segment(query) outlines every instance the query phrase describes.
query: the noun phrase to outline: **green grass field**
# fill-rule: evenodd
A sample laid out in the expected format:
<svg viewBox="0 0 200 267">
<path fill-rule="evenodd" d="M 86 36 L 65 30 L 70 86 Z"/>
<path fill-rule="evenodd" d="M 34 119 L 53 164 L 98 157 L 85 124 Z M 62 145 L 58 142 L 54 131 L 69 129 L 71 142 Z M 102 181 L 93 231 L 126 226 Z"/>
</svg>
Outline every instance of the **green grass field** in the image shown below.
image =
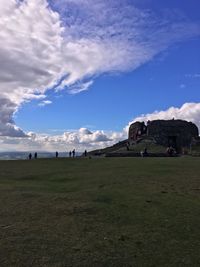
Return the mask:
<svg viewBox="0 0 200 267">
<path fill-rule="evenodd" d="M 0 266 L 39 267 L 100 266 L 104 267 L 117 266 L 125 267 L 132 266 L 136 267 L 171 266 L 200 266 L 200 158 L 110 158 L 88 159 L 53 159 L 25 161 L 0 161 Z"/>
</svg>

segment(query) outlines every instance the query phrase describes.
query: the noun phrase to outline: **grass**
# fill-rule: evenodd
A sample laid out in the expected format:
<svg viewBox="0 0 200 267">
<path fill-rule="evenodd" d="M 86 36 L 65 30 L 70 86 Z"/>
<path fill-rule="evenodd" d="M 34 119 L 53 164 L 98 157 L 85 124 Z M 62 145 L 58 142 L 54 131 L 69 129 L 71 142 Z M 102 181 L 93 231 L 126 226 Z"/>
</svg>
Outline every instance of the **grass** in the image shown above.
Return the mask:
<svg viewBox="0 0 200 267">
<path fill-rule="evenodd" d="M 100 266 L 147 267 L 160 266 L 200 266 L 200 233 L 199 229 L 200 221 L 200 158 L 184 157 L 186 158 L 110 158 L 88 159 L 49 159 L 26 161 L 0 161 L 0 266 L 28 267 L 33 266 L 37 267 Z"/>
</svg>

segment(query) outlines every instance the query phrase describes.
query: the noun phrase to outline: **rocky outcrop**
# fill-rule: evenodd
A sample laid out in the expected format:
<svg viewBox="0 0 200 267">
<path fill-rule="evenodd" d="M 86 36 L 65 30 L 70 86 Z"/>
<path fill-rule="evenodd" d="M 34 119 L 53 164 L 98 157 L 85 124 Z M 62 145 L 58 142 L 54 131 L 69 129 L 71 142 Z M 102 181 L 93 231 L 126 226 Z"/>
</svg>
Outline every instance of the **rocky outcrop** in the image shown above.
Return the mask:
<svg viewBox="0 0 200 267">
<path fill-rule="evenodd" d="M 147 125 L 144 124 L 144 122 L 136 122 L 131 125 L 129 129 L 129 142 L 135 142 L 139 139 L 146 136 L 154 138 L 157 144 L 162 145 L 166 147 L 171 146 L 179 152 L 184 148 L 188 148 L 192 145 L 193 140 L 198 139 L 199 133 L 197 126 L 193 123 L 182 120 L 171 120 L 162 120 L 148 121 Z"/>
<path fill-rule="evenodd" d="M 129 140 L 133 141 L 137 141 L 139 138 L 147 133 L 147 127 L 144 122 L 136 122 L 132 124 L 131 124 L 129 128 Z"/>
</svg>

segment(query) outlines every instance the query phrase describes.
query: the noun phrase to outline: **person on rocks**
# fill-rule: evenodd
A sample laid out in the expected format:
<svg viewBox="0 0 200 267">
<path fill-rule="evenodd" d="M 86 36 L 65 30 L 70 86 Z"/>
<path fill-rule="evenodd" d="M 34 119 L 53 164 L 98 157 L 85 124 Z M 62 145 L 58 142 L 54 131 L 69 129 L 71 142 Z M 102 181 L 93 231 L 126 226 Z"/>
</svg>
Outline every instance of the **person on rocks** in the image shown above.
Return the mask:
<svg viewBox="0 0 200 267">
<path fill-rule="evenodd" d="M 145 147 L 144 151 L 143 156 L 148 156 L 147 148 Z"/>
<path fill-rule="evenodd" d="M 126 146 L 127 151 L 131 150 L 130 149 L 130 143 L 128 142 L 127 141 Z"/>
</svg>

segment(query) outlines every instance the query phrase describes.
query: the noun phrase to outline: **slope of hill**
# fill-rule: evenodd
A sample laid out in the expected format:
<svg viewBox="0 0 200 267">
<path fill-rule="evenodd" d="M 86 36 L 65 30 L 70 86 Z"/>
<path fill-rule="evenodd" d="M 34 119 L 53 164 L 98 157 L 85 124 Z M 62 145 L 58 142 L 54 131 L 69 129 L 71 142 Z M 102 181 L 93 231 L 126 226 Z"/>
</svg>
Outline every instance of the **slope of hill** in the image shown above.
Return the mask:
<svg viewBox="0 0 200 267">
<path fill-rule="evenodd" d="M 125 140 L 115 144 L 112 146 L 101 149 L 95 150 L 88 153 L 89 156 L 140 156 L 140 152 L 145 150 L 144 149 L 146 148 L 149 154 L 150 155 L 159 156 L 166 155 L 166 153 L 167 147 L 157 144 L 155 140 L 151 137 L 143 137 L 133 144 L 128 146 L 127 147 L 128 141 L 128 139 Z M 194 144 L 189 148 L 184 148 L 182 152 L 182 154 L 184 154 L 196 156 L 200 156 L 200 142 L 198 142 Z"/>
</svg>

